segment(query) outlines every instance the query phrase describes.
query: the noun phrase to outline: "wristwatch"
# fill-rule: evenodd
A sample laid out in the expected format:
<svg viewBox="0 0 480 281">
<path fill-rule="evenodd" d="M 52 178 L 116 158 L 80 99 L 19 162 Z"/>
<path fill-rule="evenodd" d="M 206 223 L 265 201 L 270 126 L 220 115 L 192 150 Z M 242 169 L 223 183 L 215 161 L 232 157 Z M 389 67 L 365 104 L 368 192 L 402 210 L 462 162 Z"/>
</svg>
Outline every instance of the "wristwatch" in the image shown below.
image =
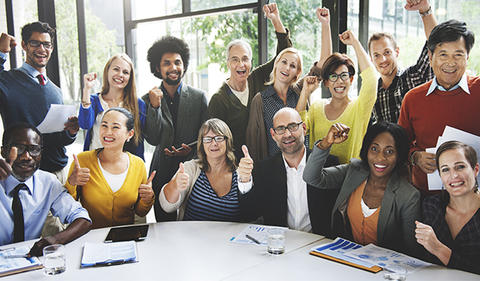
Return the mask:
<svg viewBox="0 0 480 281">
<path fill-rule="evenodd" d="M 424 17 L 428 15 L 432 14 L 432 9 L 430 5 L 429 8 L 424 12 L 420 12 L 419 10 L 419 12 L 422 18 L 423 17 Z"/>
</svg>

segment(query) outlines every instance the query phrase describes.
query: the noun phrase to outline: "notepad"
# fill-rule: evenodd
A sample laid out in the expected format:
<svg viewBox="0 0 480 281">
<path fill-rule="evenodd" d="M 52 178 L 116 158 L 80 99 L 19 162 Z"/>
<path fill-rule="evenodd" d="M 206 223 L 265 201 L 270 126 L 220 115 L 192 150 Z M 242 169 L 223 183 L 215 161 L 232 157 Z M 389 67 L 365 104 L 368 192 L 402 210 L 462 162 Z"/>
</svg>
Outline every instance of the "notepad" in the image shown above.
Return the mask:
<svg viewBox="0 0 480 281">
<path fill-rule="evenodd" d="M 361 248 L 363 246 L 342 238 L 336 238 L 333 242 L 314 247 L 310 252 L 311 255 L 317 256 L 341 263 L 358 268 L 372 272 L 376 273 L 382 270 L 382 268 L 372 263 L 353 257 L 347 256 L 346 254 L 348 251 Z"/>
<path fill-rule="evenodd" d="M 87 242 L 84 246 L 82 259 L 81 264 L 82 269 L 85 267 L 102 266 L 118 265 L 120 264 L 138 262 L 137 255 L 136 241 L 127 241 L 125 242 L 103 243 L 93 243 Z"/>
<path fill-rule="evenodd" d="M 13 274 L 42 268 L 43 267 L 39 259 L 36 257 L 24 258 L 26 257 L 17 257 L 24 255 L 28 253 L 30 249 L 28 246 L 22 246 L 24 247 L 12 248 L 5 250 L 0 250 L 0 277 Z"/>
</svg>

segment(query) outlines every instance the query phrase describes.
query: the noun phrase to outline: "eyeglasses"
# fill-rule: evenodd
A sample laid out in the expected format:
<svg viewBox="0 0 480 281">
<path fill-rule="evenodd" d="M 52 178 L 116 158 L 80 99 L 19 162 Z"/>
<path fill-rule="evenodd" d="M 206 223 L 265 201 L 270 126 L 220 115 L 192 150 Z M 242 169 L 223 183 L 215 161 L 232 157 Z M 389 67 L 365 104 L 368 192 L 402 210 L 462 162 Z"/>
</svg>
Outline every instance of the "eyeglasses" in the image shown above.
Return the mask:
<svg viewBox="0 0 480 281">
<path fill-rule="evenodd" d="M 42 44 L 44 48 L 49 50 L 53 48 L 53 46 L 52 42 L 44 42 L 35 40 L 32 40 L 28 41 L 28 43 L 29 45 L 36 48 L 41 46 Z"/>
<path fill-rule="evenodd" d="M 334 82 L 336 82 L 340 76 L 341 80 L 346 81 L 350 78 L 350 73 L 348 72 L 343 72 L 339 74 L 333 73 L 328 76 L 329 81 Z"/>
<path fill-rule="evenodd" d="M 279 135 L 283 135 L 285 133 L 287 129 L 292 133 L 298 130 L 299 126 L 304 122 L 300 122 L 298 123 L 291 123 L 286 126 L 279 126 L 275 128 L 273 128 L 274 132 Z"/>
<path fill-rule="evenodd" d="M 250 61 L 250 58 L 247 56 L 242 57 L 241 59 L 238 57 L 234 56 L 229 59 L 233 64 L 239 64 L 240 62 L 240 61 L 246 64 L 247 63 Z"/>
<path fill-rule="evenodd" d="M 214 139 L 216 143 L 219 143 L 225 141 L 226 137 L 227 138 L 226 136 L 218 135 L 219 136 L 209 137 L 203 137 L 203 143 L 211 143 Z"/>
<path fill-rule="evenodd" d="M 33 145 L 15 144 L 11 144 L 10 147 L 16 147 L 17 149 L 17 156 L 21 155 L 27 151 L 30 155 L 30 156 L 35 157 L 40 155 L 42 150 L 42 146 L 40 145 Z"/>
</svg>

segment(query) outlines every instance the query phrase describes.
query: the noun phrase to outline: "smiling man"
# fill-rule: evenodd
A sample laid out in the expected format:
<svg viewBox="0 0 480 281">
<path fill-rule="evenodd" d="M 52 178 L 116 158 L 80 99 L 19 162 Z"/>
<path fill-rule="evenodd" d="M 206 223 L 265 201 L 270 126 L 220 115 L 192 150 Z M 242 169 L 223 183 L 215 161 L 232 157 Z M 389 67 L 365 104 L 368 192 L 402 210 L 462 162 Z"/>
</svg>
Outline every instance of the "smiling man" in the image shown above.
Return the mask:
<svg viewBox="0 0 480 281">
<path fill-rule="evenodd" d="M 33 126 L 26 123 L 18 123 L 5 130 L 1 149 L 0 166 L 0 222 L 2 226 L 0 230 L 0 245 L 19 242 L 26 240 L 39 238 L 44 223 L 49 210 L 63 222 L 71 224 L 65 230 L 52 236 L 44 237 L 35 243 L 29 253 L 36 256 L 42 255 L 42 250 L 45 246 L 53 244 L 65 244 L 86 233 L 89 229 L 91 222 L 87 212 L 66 190 L 54 175 L 38 170 L 42 157 L 41 153 L 43 145 L 41 133 Z"/>
<path fill-rule="evenodd" d="M 157 171 L 152 185 L 157 199 L 160 191 L 164 184 L 168 183 L 177 170 L 179 163 L 192 159 L 196 154 L 196 145 L 187 146 L 197 139 L 198 133 L 201 126 L 207 118 L 207 99 L 204 91 L 191 87 L 182 81 L 189 65 L 190 51 L 186 42 L 173 36 L 164 36 L 153 44 L 148 51 L 147 61 L 149 61 L 152 74 L 163 81 L 159 87 L 155 87 L 147 94 L 142 97 L 147 107 L 147 114 L 143 133 L 147 141 L 156 147 L 150 167 L 150 172 Z M 176 220 L 176 214 L 167 214 L 161 208 L 158 200 L 155 200 L 154 209 L 157 221 Z"/>
<path fill-rule="evenodd" d="M 3 32 L 0 37 L 0 113 L 3 121 L 4 129 L 15 122 L 25 122 L 37 126 L 42 122 L 52 104 L 63 104 L 62 93 L 59 87 L 49 80 L 46 74 L 46 67 L 54 47 L 53 40 L 55 31 L 47 23 L 39 22 L 34 22 L 23 26 L 22 31 L 22 39 L 21 44 L 26 56 L 26 60 L 20 68 L 5 71 L 3 65 L 11 49 L 17 45 L 15 38 Z M 42 152 L 42 158 L 40 169 L 56 174 L 59 179 L 64 182 L 65 176 L 62 172 L 68 161 L 66 154 L 65 146 L 73 143 L 79 128 L 77 117 L 71 117 L 65 126 L 63 131 L 46 134 L 42 136 L 45 142 Z"/>
<path fill-rule="evenodd" d="M 412 183 L 424 193 L 428 190 L 426 174 L 436 171 L 435 154 L 425 152 L 426 148 L 435 147 L 438 138 L 443 132 L 446 125 L 480 136 L 480 77 L 473 77 L 466 74 L 466 70 L 469 53 L 474 43 L 474 34 L 467 27 L 465 23 L 455 20 L 450 20 L 435 27 L 432 31 L 427 43 L 429 59 L 435 76 L 434 79 L 408 92 L 403 101 L 398 123 L 406 129 L 411 142 L 410 160 L 412 167 Z"/>
</svg>

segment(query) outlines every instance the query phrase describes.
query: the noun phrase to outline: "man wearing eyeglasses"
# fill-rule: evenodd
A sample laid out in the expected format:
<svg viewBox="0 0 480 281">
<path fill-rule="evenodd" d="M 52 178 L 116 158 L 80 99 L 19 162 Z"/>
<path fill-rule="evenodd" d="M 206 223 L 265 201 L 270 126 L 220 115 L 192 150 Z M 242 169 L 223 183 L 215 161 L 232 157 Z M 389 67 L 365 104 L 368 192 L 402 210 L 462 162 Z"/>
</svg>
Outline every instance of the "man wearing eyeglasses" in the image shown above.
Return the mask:
<svg viewBox="0 0 480 281">
<path fill-rule="evenodd" d="M 65 244 L 88 232 L 91 222 L 87 211 L 76 201 L 68 193 L 63 186 L 53 174 L 38 169 L 41 163 L 42 141 L 41 133 L 33 126 L 27 123 L 18 123 L 4 130 L 1 150 L 0 165 L 0 220 L 0 245 L 13 243 L 40 238 L 42 227 L 49 211 L 69 225 L 65 230 L 55 235 L 44 237 L 35 243 L 28 254 L 35 256 L 41 256 L 43 247 L 54 244 Z"/>
<path fill-rule="evenodd" d="M 273 128 L 269 131 L 281 152 L 272 157 L 254 164 L 253 172 L 250 165 L 244 165 L 245 161 L 240 161 L 238 172 L 240 178 L 248 178 L 253 175 L 252 181 L 245 183 L 239 181 L 239 189 L 248 190 L 253 183 L 251 190 L 246 195 L 251 202 L 255 202 L 252 206 L 253 217 L 263 216 L 263 223 L 268 225 L 287 226 L 292 229 L 326 235 L 329 235 L 330 215 L 336 196 L 336 191 L 322 191 L 306 184 L 303 178 L 303 173 L 309 152 L 304 145 L 306 127 L 297 111 L 293 108 L 285 107 L 278 111 L 273 117 Z M 333 156 L 327 160 L 329 166 L 339 163 L 337 158 Z"/>
<path fill-rule="evenodd" d="M 14 37 L 4 33 L 0 35 L 0 111 L 4 128 L 17 122 L 26 122 L 37 127 L 42 122 L 52 104 L 63 104 L 62 93 L 59 87 L 49 80 L 46 74 L 46 67 L 54 47 L 53 42 L 54 30 L 47 23 L 39 22 L 34 22 L 26 25 L 22 28 L 22 38 L 21 45 L 25 53 L 26 60 L 20 68 L 5 71 L 3 65 L 6 61 L 7 55 L 17 44 Z M 40 164 L 40 169 L 56 174 L 60 181 L 64 181 L 65 175 L 61 172 L 68 162 L 64 147 L 74 142 L 78 128 L 78 121 L 76 117 L 71 117 L 65 124 L 65 129 L 59 132 L 43 134 L 45 145 L 42 152 L 42 160 Z"/>
</svg>

